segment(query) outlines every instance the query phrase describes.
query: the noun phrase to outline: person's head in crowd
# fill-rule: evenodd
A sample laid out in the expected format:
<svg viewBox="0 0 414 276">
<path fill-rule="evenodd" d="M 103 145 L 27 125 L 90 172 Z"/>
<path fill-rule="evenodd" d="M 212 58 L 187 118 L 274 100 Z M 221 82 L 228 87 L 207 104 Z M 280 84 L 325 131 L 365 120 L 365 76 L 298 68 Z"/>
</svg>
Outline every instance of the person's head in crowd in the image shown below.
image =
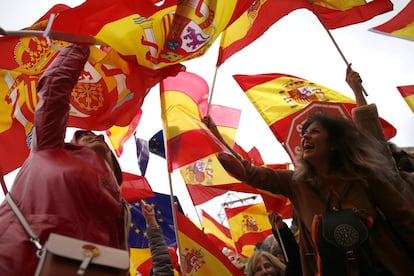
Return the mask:
<svg viewBox="0 0 414 276">
<path fill-rule="evenodd" d="M 122 183 L 122 171 L 116 157 L 113 152 L 105 141 L 104 136 L 101 134 L 98 135 L 91 131 L 87 130 L 77 130 L 74 134 L 72 138 L 71 143 L 87 147 L 93 150 L 103 157 L 112 169 L 119 185 Z"/>
<path fill-rule="evenodd" d="M 233 250 L 225 247 L 222 251 L 224 255 L 226 255 L 231 262 L 241 271 L 244 272 L 246 266 L 241 257 L 234 252 Z"/>
<path fill-rule="evenodd" d="M 282 263 L 279 259 L 268 252 L 263 250 L 255 250 L 249 258 L 247 268 L 248 272 L 248 276 L 260 276 L 264 275 L 275 276 L 284 276 L 285 274 L 286 265 Z"/>
<path fill-rule="evenodd" d="M 285 262 L 282 250 L 278 242 L 274 236 L 273 234 L 269 234 L 263 241 L 260 249 L 271 253 L 273 255 L 277 257 L 280 261 Z"/>
<path fill-rule="evenodd" d="M 373 173 L 378 177 L 386 179 L 391 177 L 390 173 L 395 173 L 384 169 L 386 163 L 382 153 L 378 152 L 379 142 L 367 136 L 358 130 L 350 120 L 343 117 L 320 112 L 316 112 L 308 116 L 302 127 L 301 151 L 296 169 L 294 178 L 298 180 L 315 179 L 314 177 L 335 172 L 339 172 L 344 176 L 351 177 L 362 174 Z"/>
</svg>

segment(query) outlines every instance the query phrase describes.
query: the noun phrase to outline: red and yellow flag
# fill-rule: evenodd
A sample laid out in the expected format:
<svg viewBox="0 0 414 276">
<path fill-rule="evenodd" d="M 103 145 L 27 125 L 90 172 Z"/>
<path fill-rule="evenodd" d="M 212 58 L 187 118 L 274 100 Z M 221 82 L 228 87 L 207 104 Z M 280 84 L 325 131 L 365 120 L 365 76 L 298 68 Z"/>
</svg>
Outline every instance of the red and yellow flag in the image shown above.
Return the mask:
<svg viewBox="0 0 414 276">
<path fill-rule="evenodd" d="M 397 87 L 397 88 L 409 107 L 414 113 L 414 85 L 408 85 L 406 86 L 401 86 Z"/>
<path fill-rule="evenodd" d="M 151 273 L 152 267 L 152 257 L 151 253 L 150 248 L 130 248 L 130 275 L 138 275 L 147 276 L 154 275 Z M 176 248 L 170 247 L 169 246 L 168 250 L 172 259 L 174 275 L 182 275 L 180 266 L 178 262 L 178 258 Z"/>
<path fill-rule="evenodd" d="M 109 140 L 116 155 L 119 157 L 122 155 L 124 143 L 132 136 L 136 129 L 138 125 L 142 115 L 142 111 L 141 108 L 128 126 L 113 126 L 105 131 L 106 134 Z"/>
<path fill-rule="evenodd" d="M 105 52 L 95 47 L 91 47 L 91 54 L 77 84 L 73 90 L 71 96 L 70 110 L 68 126 L 87 129 L 102 130 L 110 128 L 114 125 L 123 126 L 128 126 L 139 111 L 145 96 L 151 87 L 167 76 L 176 74 L 178 70 L 182 69 L 181 65 L 170 67 L 156 71 L 128 63 L 124 60 L 114 51 Z M 59 52 L 47 44 L 45 39 L 36 37 L 32 38 L 19 38 L 14 42 L 17 50 L 20 46 L 25 49 L 15 55 L 14 65 L 10 61 L 6 64 L 0 63 L 0 68 L 14 66 L 14 69 L 0 70 L 0 107 L 0 140 L 4 141 L 0 147 L 8 145 L 10 141 L 15 141 L 14 146 L 6 149 L 13 149 L 13 159 L 1 164 L 6 173 L 20 166 L 27 155 L 27 149 L 20 149 L 16 147 L 28 147 L 22 141 L 29 143 L 33 124 L 34 111 L 38 101 L 36 87 L 40 76 L 50 62 Z M 37 57 L 26 61 L 25 55 Z M 65 47 L 67 43 L 57 42 L 61 47 Z M 3 45 L 0 39 L 0 51 Z"/>
<path fill-rule="evenodd" d="M 77 7 L 63 11 L 57 16 L 52 27 L 52 31 L 71 34 L 79 34 L 92 37 L 99 43 L 109 45 L 122 55 L 134 57 L 139 64 L 151 69 L 161 68 L 203 55 L 218 37 L 222 31 L 245 11 L 253 0 L 244 1 L 240 0 L 231 0 L 223 1 L 209 0 L 193 1 L 187 0 L 183 1 L 167 0 L 157 5 L 149 0 L 142 0 L 138 2 L 122 0 L 117 1 L 107 0 L 88 0 Z"/>
<path fill-rule="evenodd" d="M 231 276 L 236 275 L 242 275 L 242 272 L 235 267 L 231 262 L 209 239 L 205 234 L 184 215 L 176 211 L 177 221 L 177 229 L 181 264 L 183 272 L 183 275 L 227 275 Z"/>
<path fill-rule="evenodd" d="M 254 1 L 250 7 L 232 24 L 223 31 L 220 42 L 219 55 L 216 66 L 220 66 L 225 60 L 251 43 L 261 36 L 267 29 L 280 19 L 296 9 L 306 8 L 318 15 L 327 28 L 332 29 L 349 25 L 365 21 L 385 12 L 392 10 L 392 3 L 388 0 L 376 0 L 368 3 L 363 0 L 356 0 L 340 1 L 324 0 L 314 1 L 314 6 L 307 0 L 292 1 L 274 0 L 264 0 L 260 1 Z"/>
<path fill-rule="evenodd" d="M 275 136 L 285 147 L 292 160 L 295 160 L 298 148 L 298 144 L 300 133 L 300 126 L 306 119 L 306 112 L 312 112 L 316 110 L 331 111 L 335 114 L 350 118 L 351 110 L 356 106 L 354 100 L 340 93 L 310 81 L 300 78 L 294 76 L 274 73 L 275 74 L 247 75 L 235 75 L 233 76 L 252 103 L 265 121 Z M 395 128 L 383 119 L 380 119 L 385 135 L 388 139 L 392 138 L 396 133 Z"/>
<path fill-rule="evenodd" d="M 221 251 L 225 247 L 234 251 L 235 251 L 235 244 L 233 240 L 232 239 L 231 234 L 229 228 L 228 228 L 223 225 L 219 223 L 206 212 L 202 209 L 202 227 L 204 232 L 210 239 L 214 239 L 216 245 Z"/>
<path fill-rule="evenodd" d="M 377 32 L 393 36 L 410 40 L 414 40 L 414 1 L 411 0 L 399 13 L 392 18 L 386 22 L 382 24 L 371 29 L 373 31 L 377 31 Z"/>
<path fill-rule="evenodd" d="M 162 118 L 164 122 L 164 132 L 167 138 L 167 159 L 169 171 L 179 168 L 215 153 L 228 150 L 210 131 L 201 121 L 202 117 L 206 114 L 207 106 L 207 99 L 209 90 L 208 85 L 204 79 L 194 73 L 186 72 L 180 72 L 176 77 L 172 77 L 164 79 L 160 86 Z"/>
<path fill-rule="evenodd" d="M 182 65 L 178 64 L 157 70 L 152 70 L 126 60 L 109 47 L 98 48 L 92 46 L 90 56 L 77 84 L 71 94 L 70 114 L 68 122 L 68 126 L 87 129 L 102 130 L 108 129 L 114 125 L 121 126 L 129 125 L 140 109 L 144 98 L 150 89 L 162 79 L 184 69 Z M 0 153 L 13 150 L 12 158 L 2 158 L 10 154 L 1 154 L 0 163 L 6 173 L 19 167 L 27 156 L 28 150 L 26 144 L 30 144 L 31 134 L 33 126 L 33 114 L 38 101 L 36 88 L 39 78 L 62 48 L 66 47 L 67 42 L 51 39 L 49 44 L 45 37 L 0 37 L 0 49 L 3 57 L 0 61 Z M 56 5 L 32 26 L 28 28 L 36 30 L 45 28 L 50 13 L 57 13 L 68 8 L 63 5 Z"/>
<path fill-rule="evenodd" d="M 212 154 L 208 156 L 191 163 L 180 169 L 180 172 L 186 185 L 194 205 L 198 205 L 226 192 L 226 189 L 215 189 L 213 186 L 231 183 L 237 183 L 239 181 L 229 175 L 223 167 L 222 167 L 215 154 Z M 209 114 L 216 124 L 219 131 L 228 145 L 233 146 L 241 114 L 241 110 L 220 105 L 211 104 Z"/>
<path fill-rule="evenodd" d="M 123 180 L 121 187 L 121 197 L 128 202 L 138 201 L 139 200 L 144 199 L 155 196 L 150 185 L 145 177 L 125 172 L 122 172 Z"/>
<path fill-rule="evenodd" d="M 390 0 L 375 0 L 371 1 L 361 0 L 348 0 L 344 1 L 326 0 L 314 0 L 315 6 L 308 9 L 317 15 L 328 29 L 333 29 L 350 25 L 366 21 L 374 17 L 392 10 L 394 6 Z M 304 0 L 307 2 L 311 3 L 311 1 Z"/>
<path fill-rule="evenodd" d="M 268 218 L 266 207 L 262 202 L 258 204 L 253 204 L 232 208 L 225 208 L 226 213 L 230 230 L 237 249 L 239 253 L 248 258 L 253 252 L 257 243 L 263 241 L 268 235 L 272 234 L 272 228 Z"/>
<path fill-rule="evenodd" d="M 234 75 L 233 77 L 259 112 L 269 127 L 276 122 L 304 108 L 312 101 L 327 101 L 332 102 L 355 103 L 354 100 L 340 93 L 313 82 L 290 75 L 274 73 L 275 74 L 245 75 Z"/>
</svg>

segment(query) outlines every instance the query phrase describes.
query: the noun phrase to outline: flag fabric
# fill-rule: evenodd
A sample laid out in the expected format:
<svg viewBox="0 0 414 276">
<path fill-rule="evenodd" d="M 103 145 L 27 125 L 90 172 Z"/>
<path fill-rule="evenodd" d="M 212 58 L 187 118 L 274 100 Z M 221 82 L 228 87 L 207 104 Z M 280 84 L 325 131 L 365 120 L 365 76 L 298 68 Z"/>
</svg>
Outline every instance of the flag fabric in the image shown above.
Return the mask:
<svg viewBox="0 0 414 276">
<path fill-rule="evenodd" d="M 235 53 L 247 46 L 258 38 L 272 25 L 281 18 L 296 9 L 308 7 L 310 5 L 305 1 L 290 1 L 267 0 L 263 1 L 254 1 L 252 4 L 236 21 L 223 31 L 220 42 L 219 54 L 216 67 L 220 66 L 226 60 Z"/>
<path fill-rule="evenodd" d="M 281 215 L 283 219 L 288 219 L 292 218 L 293 205 L 290 200 L 286 197 L 282 195 L 278 194 L 274 194 L 264 190 L 263 190 L 258 189 L 260 190 L 258 190 L 263 200 L 263 202 L 269 212 L 272 211 Z"/>
<path fill-rule="evenodd" d="M 150 138 L 149 143 L 149 151 L 165 159 L 166 158 L 165 153 L 165 147 L 164 143 L 163 130 L 160 130 Z"/>
<path fill-rule="evenodd" d="M 412 111 L 414 112 L 414 85 L 408 85 L 406 86 L 398 86 L 397 88 L 411 110 Z"/>
<path fill-rule="evenodd" d="M 290 75 L 276 74 L 244 75 L 234 75 L 233 77 L 240 86 L 280 143 L 284 144 L 287 142 L 292 118 L 297 112 L 303 109 L 313 101 L 336 102 L 341 102 L 347 107 L 349 111 L 356 105 L 354 100 L 342 94 L 312 82 Z M 296 160 L 294 154 L 287 150 L 292 160 Z"/>
<path fill-rule="evenodd" d="M 134 275 L 149 276 L 153 274 L 151 274 L 152 266 L 152 257 L 151 253 L 150 248 L 130 248 L 130 275 Z M 176 250 L 176 248 L 172 247 L 167 247 L 172 260 L 174 271 L 174 275 L 181 275 L 181 271 L 180 266 L 178 262 L 178 256 Z"/>
<path fill-rule="evenodd" d="M 237 269 L 231 262 L 208 238 L 200 229 L 185 216 L 177 211 L 177 228 L 179 247 L 179 251 L 183 275 L 191 275 L 195 276 L 200 275 L 242 275 L 242 272 Z"/>
<path fill-rule="evenodd" d="M 224 194 L 227 190 L 219 189 L 215 189 L 213 185 L 217 185 L 231 183 L 237 183 L 238 181 L 227 173 L 221 165 L 214 153 L 208 156 L 191 163 L 180 169 L 181 174 L 191 197 L 194 205 L 199 205 L 219 195 Z M 241 110 L 221 105 L 210 104 L 210 110 L 209 115 L 214 121 L 220 133 L 228 146 L 233 146 L 241 114 Z"/>
<path fill-rule="evenodd" d="M 315 1 L 315 10 L 309 0 L 290 1 L 280 0 L 266 0 L 262 1 L 254 1 L 252 4 L 236 21 L 223 31 L 220 42 L 219 54 L 217 62 L 217 67 L 221 65 L 225 60 L 257 39 L 271 26 L 280 19 L 296 9 L 305 8 L 317 14 L 327 28 L 332 29 L 349 25 L 365 21 L 385 12 L 392 10 L 392 3 L 388 0 L 377 0 L 367 3 L 363 0 L 343 1 L 331 1 L 327 0 Z"/>
<path fill-rule="evenodd" d="M 262 202 L 257 204 L 252 204 L 231 208 L 225 208 L 225 212 L 228 220 L 229 228 L 236 245 L 237 250 L 242 256 L 249 257 L 253 252 L 257 243 L 263 241 L 268 235 L 272 234 L 272 227 L 269 221 L 266 208 Z"/>
<path fill-rule="evenodd" d="M 229 151 L 211 132 L 201 121 L 207 111 L 207 99 L 209 90 L 208 85 L 204 79 L 194 73 L 186 72 L 180 72 L 177 76 L 164 79 L 161 83 L 160 88 L 160 93 L 162 116 L 164 124 L 164 130 L 167 140 L 167 162 L 169 171 L 182 167 L 188 164 L 217 152 L 227 152 Z"/>
<path fill-rule="evenodd" d="M 411 0 L 399 13 L 392 18 L 386 22 L 369 30 L 397 37 L 410 40 L 414 40 L 414 1 Z"/>
<path fill-rule="evenodd" d="M 108 47 L 101 48 L 91 47 L 91 53 L 79 80 L 72 93 L 68 126 L 94 130 L 106 130 L 114 125 L 121 126 L 129 125 L 138 112 L 148 91 L 163 78 L 173 75 L 186 67 L 178 64 L 159 70 L 152 70 L 126 61 L 112 49 Z M 33 126 L 34 111 L 38 100 L 36 87 L 40 76 L 57 55 L 69 43 L 52 39 L 50 46 L 44 37 L 0 37 L 0 49 L 3 57 L 0 61 L 0 120 L 0 151 L 1 155 L 0 164 L 7 173 L 19 167 L 28 155 Z M 45 23 L 46 14 L 28 29 L 41 28 Z M 8 152 L 13 148 L 13 154 L 2 154 Z M 5 160 L 4 157 L 9 155 L 13 156 Z"/>
<path fill-rule="evenodd" d="M 166 0 L 161 4 L 155 5 L 151 0 L 143 0 L 136 3 L 132 1 L 89 0 L 76 7 L 62 11 L 56 17 L 52 26 L 51 31 L 70 34 L 78 34 L 93 37 L 97 43 L 108 45 L 124 56 L 134 57 L 139 64 L 151 69 L 161 68 L 203 55 L 218 37 L 222 31 L 245 11 L 253 0 L 246 1 L 240 0 L 215 1 L 211 0 L 197 1 L 186 1 Z"/>
<path fill-rule="evenodd" d="M 172 211 L 170 195 L 154 192 L 155 196 L 144 199 L 147 203 L 152 205 L 154 209 L 157 222 L 160 226 L 163 232 L 165 240 L 168 246 L 173 247 L 177 247 L 177 242 L 175 234 L 175 228 Z M 142 204 L 138 201 L 128 203 L 131 213 L 131 223 L 129 235 L 129 246 L 135 248 L 149 248 L 148 241 L 145 235 L 146 223 L 142 214 L 141 205 Z M 178 207 L 179 212 L 183 213 L 183 211 L 177 197 L 174 197 L 174 202 L 178 203 Z"/>
<path fill-rule="evenodd" d="M 142 176 L 146 176 L 145 175 L 149 160 L 149 148 L 148 141 L 144 139 L 139 138 L 135 136 L 135 140 L 137 157 L 138 165 Z"/>
<path fill-rule="evenodd" d="M 139 200 L 144 199 L 155 196 L 147 180 L 144 176 L 140 176 L 126 172 L 122 172 L 123 180 L 121 187 L 121 197 L 128 202 L 138 201 Z"/>
<path fill-rule="evenodd" d="M 310 10 L 318 16 L 327 28 L 333 29 L 359 23 L 366 21 L 374 17 L 393 10 L 393 3 L 389 0 L 372 0 L 374 1 L 358 0 L 335 1 L 329 0 L 319 0 L 315 2 L 315 7 L 311 6 Z M 311 1 L 305 1 L 309 3 Z"/>
<path fill-rule="evenodd" d="M 292 122 L 298 114 L 312 103 L 321 102 L 334 105 L 340 105 L 344 108 L 346 113 L 351 114 L 352 110 L 356 105 L 354 100 L 340 93 L 310 81 L 290 75 L 273 73 L 275 74 L 245 75 L 234 75 L 233 77 L 240 86 L 255 107 L 279 142 L 286 147 L 286 144 L 291 136 L 290 129 Z M 380 119 L 382 124 L 385 136 L 389 139 L 393 137 L 396 133 L 395 128 L 383 119 Z M 295 155 L 294 151 L 286 150 L 292 159 L 295 160 Z"/>
<path fill-rule="evenodd" d="M 107 136 L 117 157 L 119 157 L 122 155 L 124 143 L 128 140 L 135 131 L 139 123 L 140 119 L 142 115 L 142 111 L 140 108 L 138 112 L 128 126 L 120 127 L 122 126 L 114 126 L 104 131 Z"/>
<path fill-rule="evenodd" d="M 202 227 L 203 231 L 214 243 L 221 251 L 225 248 L 232 249 L 230 250 L 235 251 L 235 245 L 232 239 L 231 234 L 229 228 L 226 227 L 218 222 L 206 212 L 207 211 L 202 210 Z"/>
</svg>

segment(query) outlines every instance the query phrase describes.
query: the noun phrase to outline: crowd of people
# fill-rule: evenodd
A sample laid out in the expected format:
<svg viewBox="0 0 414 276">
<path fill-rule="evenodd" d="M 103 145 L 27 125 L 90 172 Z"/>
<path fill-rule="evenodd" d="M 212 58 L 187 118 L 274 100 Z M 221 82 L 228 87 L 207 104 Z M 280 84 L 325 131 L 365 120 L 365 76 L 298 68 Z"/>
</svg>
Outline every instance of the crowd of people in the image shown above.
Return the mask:
<svg viewBox="0 0 414 276">
<path fill-rule="evenodd" d="M 296 161 L 295 170 L 278 170 L 255 166 L 234 153 L 237 158 L 229 158 L 228 154 L 218 154 L 219 159 L 225 169 L 232 175 L 251 186 L 288 197 L 294 206 L 294 222 L 298 229 L 292 232 L 279 215 L 270 212 L 269 217 L 273 232 L 249 258 L 246 266 L 240 266 L 249 275 L 410 275 L 414 272 L 414 205 L 413 158 L 385 139 L 379 120 L 375 104 L 367 104 L 363 94 L 360 75 L 349 66 L 346 75 L 346 80 L 354 92 L 357 106 L 353 111 L 352 121 L 325 113 L 315 113 L 309 116 L 302 128 L 301 151 Z M 77 131 L 70 144 L 64 142 L 69 111 L 70 93 L 75 85 L 89 55 L 89 47 L 72 44 L 64 48 L 41 77 L 38 87 L 39 102 L 35 112 L 35 124 L 30 155 L 17 175 L 10 193 L 43 244 L 52 232 L 121 249 L 127 249 L 127 230 L 129 226 L 129 215 L 125 201 L 121 198 L 119 186 L 122 182 L 121 169 L 113 153 L 102 137 L 88 130 Z M 7 202 L 3 202 L 0 207 L 0 271 L 2 275 L 33 275 L 38 261 L 35 248 L 30 242 L 20 223 Z M 173 269 L 161 231 L 154 218 L 154 212 L 150 206 L 143 204 L 143 211 L 149 231 L 150 246 L 153 257 L 153 275 L 173 275 Z M 211 118 L 207 117 L 202 120 L 218 138 L 224 141 Z"/>
<path fill-rule="evenodd" d="M 349 66 L 346 73 L 346 80 L 355 94 L 357 106 L 352 113 L 352 121 L 336 116 L 317 112 L 310 115 L 302 126 L 301 151 L 296 161 L 296 170 L 276 170 L 269 168 L 255 166 L 240 158 L 230 158 L 227 153 L 219 154 L 219 159 L 225 169 L 240 180 L 256 188 L 287 196 L 294 205 L 298 223 L 300 262 L 303 275 L 411 275 L 414 270 L 414 215 L 412 185 L 413 175 L 403 169 L 410 156 L 404 155 L 405 160 L 396 159 L 398 150 L 392 151 L 384 136 L 375 104 L 367 104 L 363 94 L 362 81 L 358 73 Z M 219 139 L 224 142 L 211 118 L 205 118 L 204 122 Z"/>
</svg>

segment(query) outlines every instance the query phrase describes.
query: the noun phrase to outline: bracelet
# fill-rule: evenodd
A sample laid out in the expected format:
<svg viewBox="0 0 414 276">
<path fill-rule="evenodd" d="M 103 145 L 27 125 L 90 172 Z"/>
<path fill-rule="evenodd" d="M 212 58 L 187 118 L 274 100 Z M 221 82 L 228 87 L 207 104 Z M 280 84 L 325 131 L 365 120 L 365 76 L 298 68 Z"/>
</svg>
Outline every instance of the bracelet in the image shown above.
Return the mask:
<svg viewBox="0 0 414 276">
<path fill-rule="evenodd" d="M 160 228 L 159 224 L 154 224 L 150 225 L 147 225 L 147 228 L 151 228 L 150 227 L 154 228 L 158 228 L 159 229 Z"/>
</svg>

